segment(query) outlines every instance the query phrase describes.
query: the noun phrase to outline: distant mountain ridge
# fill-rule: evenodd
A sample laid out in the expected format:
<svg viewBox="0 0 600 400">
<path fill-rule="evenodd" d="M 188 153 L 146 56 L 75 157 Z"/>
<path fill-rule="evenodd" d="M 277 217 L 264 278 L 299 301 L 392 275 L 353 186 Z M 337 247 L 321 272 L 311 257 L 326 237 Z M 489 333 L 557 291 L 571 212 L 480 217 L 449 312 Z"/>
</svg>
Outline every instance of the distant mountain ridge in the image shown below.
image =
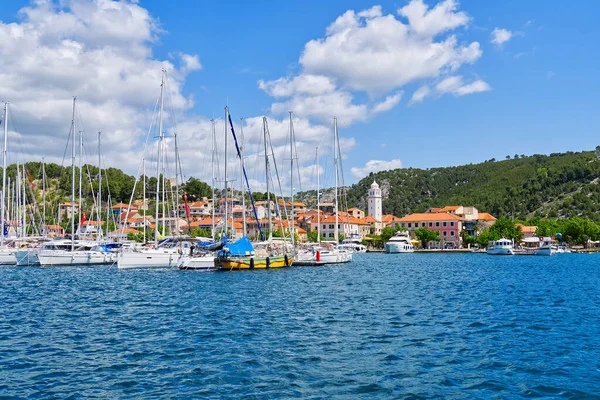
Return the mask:
<svg viewBox="0 0 600 400">
<path fill-rule="evenodd" d="M 477 164 L 428 169 L 404 168 L 374 173 L 348 188 L 346 196 L 348 207 L 354 206 L 366 210 L 368 188 L 375 179 L 383 191 L 383 212 L 400 216 L 417 212 L 423 212 L 430 207 L 442 207 L 448 205 L 472 205 L 497 217 L 512 217 L 522 220 L 538 216 L 554 218 L 581 216 L 600 222 L 600 162 L 593 151 L 555 153 L 548 155 L 516 156 L 500 161 L 490 160 Z"/>
</svg>

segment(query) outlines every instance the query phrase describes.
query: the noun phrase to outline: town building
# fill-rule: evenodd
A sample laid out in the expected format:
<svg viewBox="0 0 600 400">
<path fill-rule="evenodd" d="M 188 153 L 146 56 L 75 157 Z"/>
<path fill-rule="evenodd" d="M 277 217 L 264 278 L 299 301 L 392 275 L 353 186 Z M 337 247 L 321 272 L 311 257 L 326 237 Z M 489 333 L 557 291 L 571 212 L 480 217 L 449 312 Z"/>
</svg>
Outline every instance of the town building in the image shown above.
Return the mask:
<svg viewBox="0 0 600 400">
<path fill-rule="evenodd" d="M 438 232 L 440 237 L 440 241 L 428 244 L 432 248 L 458 248 L 460 244 L 460 234 L 465 218 L 459 216 L 451 213 L 443 212 L 437 213 L 419 213 L 411 214 L 399 219 L 400 227 L 408 230 L 411 238 L 416 239 L 414 230 L 426 227 L 429 230 Z"/>
</svg>

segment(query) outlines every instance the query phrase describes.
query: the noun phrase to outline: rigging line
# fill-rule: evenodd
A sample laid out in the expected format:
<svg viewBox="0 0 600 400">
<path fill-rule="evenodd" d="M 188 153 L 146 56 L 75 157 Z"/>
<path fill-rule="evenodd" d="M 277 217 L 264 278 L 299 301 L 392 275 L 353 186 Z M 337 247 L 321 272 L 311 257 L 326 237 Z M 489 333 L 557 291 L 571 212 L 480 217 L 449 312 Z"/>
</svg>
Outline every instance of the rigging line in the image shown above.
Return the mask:
<svg viewBox="0 0 600 400">
<path fill-rule="evenodd" d="M 156 111 L 160 101 L 160 95 L 155 104 L 155 105 L 146 137 L 142 154 L 144 155 L 146 154 L 149 140 L 152 129 L 155 125 Z M 128 205 L 126 217 L 126 222 L 130 212 L 137 183 L 139 180 L 145 156 L 143 156 L 139 163 L 138 170 L 136 174 L 136 177 L 132 191 Z M 122 236 L 126 225 L 127 224 L 125 222 L 119 230 L 119 236 Z M 158 226 L 158 221 L 155 221 L 155 228 L 159 227 Z M 110 203 L 110 190 L 109 192 L 109 205 Z M 158 178 L 157 180 L 157 189 L 158 187 Z M 157 164 L 159 161 L 157 158 Z"/>
<path fill-rule="evenodd" d="M 269 146 L 271 150 L 271 154 L 273 161 L 273 165 L 275 170 L 279 188 L 281 194 L 282 193 L 283 194 L 280 177 L 277 166 L 274 154 L 271 137 L 268 125 L 268 124 L 269 123 L 265 124 L 266 128 L 267 138 Z M 283 206 L 284 204 L 284 209 L 286 220 L 290 221 L 289 220 L 289 217 L 287 208 L 284 201 Z M 285 241 L 285 234 L 284 236 L 284 243 L 287 247 L 286 239 Z M 282 233 L 284 232 L 282 227 Z M 281 218 L 281 213 L 280 215 L 280 220 Z"/>
</svg>

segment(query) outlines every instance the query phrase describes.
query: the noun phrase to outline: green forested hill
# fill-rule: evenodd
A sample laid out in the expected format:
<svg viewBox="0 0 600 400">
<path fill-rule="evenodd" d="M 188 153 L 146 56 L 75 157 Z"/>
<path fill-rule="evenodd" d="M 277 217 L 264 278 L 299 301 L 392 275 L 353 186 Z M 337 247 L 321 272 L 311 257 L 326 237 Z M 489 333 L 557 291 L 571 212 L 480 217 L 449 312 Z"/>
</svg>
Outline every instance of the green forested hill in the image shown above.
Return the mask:
<svg viewBox="0 0 600 400">
<path fill-rule="evenodd" d="M 442 207 L 446 205 L 473 205 L 481 211 L 489 212 L 498 217 L 513 217 L 524 220 L 533 217 L 565 217 L 582 216 L 600 222 L 600 186 L 597 181 L 600 174 L 600 160 L 596 160 L 595 152 L 574 152 L 546 155 L 520 156 L 500 161 L 492 160 L 481 163 L 452 167 L 424 169 L 406 168 L 380 172 L 369 175 L 347 190 L 348 205 L 366 209 L 367 192 L 374 179 L 380 184 L 384 196 L 383 212 L 401 216 L 414 212 L 422 212 L 431 207 Z"/>
</svg>

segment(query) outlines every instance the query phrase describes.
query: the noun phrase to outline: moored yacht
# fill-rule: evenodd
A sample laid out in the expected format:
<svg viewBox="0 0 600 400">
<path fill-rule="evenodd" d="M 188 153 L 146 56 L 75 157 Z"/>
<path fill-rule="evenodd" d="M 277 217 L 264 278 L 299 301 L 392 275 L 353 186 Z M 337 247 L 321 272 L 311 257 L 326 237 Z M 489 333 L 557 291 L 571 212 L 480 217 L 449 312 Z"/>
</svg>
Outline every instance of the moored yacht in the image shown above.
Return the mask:
<svg viewBox="0 0 600 400">
<path fill-rule="evenodd" d="M 399 231 L 394 234 L 389 240 L 389 241 L 385 243 L 385 247 L 386 253 L 410 253 L 414 252 L 414 248 L 411 242 L 408 232 L 404 231 Z"/>
<path fill-rule="evenodd" d="M 352 236 L 352 237 L 344 239 L 340 245 L 338 245 L 338 249 L 348 251 L 354 253 L 365 253 L 367 250 L 366 246 L 362 244 L 362 240 L 356 236 Z"/>
<path fill-rule="evenodd" d="M 502 238 L 494 241 L 490 241 L 486 249 L 487 254 L 492 255 L 514 255 L 514 246 L 512 241 L 508 239 Z"/>
</svg>

